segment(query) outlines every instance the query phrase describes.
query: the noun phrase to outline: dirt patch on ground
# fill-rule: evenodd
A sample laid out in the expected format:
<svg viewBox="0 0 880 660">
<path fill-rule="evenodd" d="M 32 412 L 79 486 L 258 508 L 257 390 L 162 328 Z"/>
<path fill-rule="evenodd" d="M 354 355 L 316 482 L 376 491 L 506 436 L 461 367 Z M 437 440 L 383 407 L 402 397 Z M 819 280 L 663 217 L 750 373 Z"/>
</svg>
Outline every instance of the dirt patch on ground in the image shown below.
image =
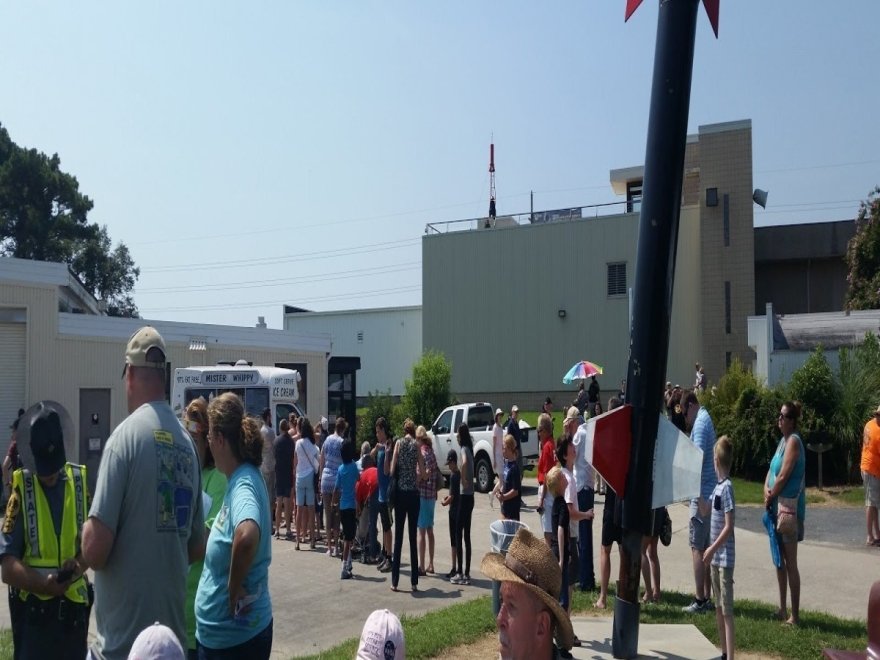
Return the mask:
<svg viewBox="0 0 880 660">
<path fill-rule="evenodd" d="M 453 660 L 473 660 L 476 658 L 497 658 L 498 650 L 497 634 L 493 633 L 487 635 L 472 643 L 445 649 L 441 655 L 435 657 Z M 760 655 L 742 652 L 737 652 L 736 657 L 745 660 L 776 660 L 777 656 Z"/>
<path fill-rule="evenodd" d="M 821 490 L 815 487 L 808 487 L 806 490 L 809 506 L 813 506 L 833 508 L 857 508 L 862 504 L 849 502 L 840 497 L 842 493 L 862 488 L 855 486 L 831 486 Z"/>
</svg>

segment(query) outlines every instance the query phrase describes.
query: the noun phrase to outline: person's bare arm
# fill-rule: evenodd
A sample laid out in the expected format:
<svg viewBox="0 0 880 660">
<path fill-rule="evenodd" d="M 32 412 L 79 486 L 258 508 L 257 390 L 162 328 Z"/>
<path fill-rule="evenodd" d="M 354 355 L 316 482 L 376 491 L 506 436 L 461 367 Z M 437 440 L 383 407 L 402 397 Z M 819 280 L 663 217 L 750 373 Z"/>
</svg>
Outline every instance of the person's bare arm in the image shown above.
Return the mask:
<svg viewBox="0 0 880 660">
<path fill-rule="evenodd" d="M 197 562 L 205 558 L 207 537 L 203 524 L 193 528 L 187 544 L 188 560 L 190 564 Z"/>
<path fill-rule="evenodd" d="M 100 570 L 104 568 L 112 550 L 114 539 L 114 532 L 96 517 L 91 517 L 83 524 L 82 537 L 82 555 L 86 565 L 94 570 Z"/>
<path fill-rule="evenodd" d="M 79 577 L 82 573 L 81 568 L 76 560 L 68 560 L 62 568 L 74 570 L 70 578 L 62 583 L 56 580 L 57 572 L 45 576 L 33 568 L 25 564 L 18 558 L 7 553 L 0 564 L 0 574 L 3 582 L 15 588 L 28 592 L 55 597 L 62 596 L 70 585 L 71 581 Z"/>
<path fill-rule="evenodd" d="M 248 595 L 244 590 L 244 580 L 253 562 L 260 539 L 260 529 L 255 521 L 248 519 L 238 524 L 235 530 L 231 554 L 231 559 L 228 580 L 228 588 L 230 612 L 234 614 L 237 602 Z"/>
</svg>

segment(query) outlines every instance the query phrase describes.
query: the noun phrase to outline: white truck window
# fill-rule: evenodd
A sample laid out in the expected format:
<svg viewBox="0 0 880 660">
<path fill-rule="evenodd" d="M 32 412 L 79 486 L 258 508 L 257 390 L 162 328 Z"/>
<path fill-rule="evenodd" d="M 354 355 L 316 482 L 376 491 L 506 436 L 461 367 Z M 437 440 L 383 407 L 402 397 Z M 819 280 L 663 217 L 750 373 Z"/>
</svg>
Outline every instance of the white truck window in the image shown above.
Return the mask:
<svg viewBox="0 0 880 660">
<path fill-rule="evenodd" d="M 432 431 L 437 434 L 444 434 L 452 432 L 452 420 L 453 410 L 446 410 L 437 421 Z"/>
</svg>

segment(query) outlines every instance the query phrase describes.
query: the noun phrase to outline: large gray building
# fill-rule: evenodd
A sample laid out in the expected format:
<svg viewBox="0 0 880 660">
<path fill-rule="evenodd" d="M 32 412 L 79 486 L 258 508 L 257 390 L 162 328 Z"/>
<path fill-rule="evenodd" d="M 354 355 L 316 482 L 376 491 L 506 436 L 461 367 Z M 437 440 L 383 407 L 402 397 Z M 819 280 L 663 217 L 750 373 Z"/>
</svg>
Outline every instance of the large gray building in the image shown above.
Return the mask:
<svg viewBox="0 0 880 660">
<path fill-rule="evenodd" d="M 600 215 L 607 207 L 588 207 L 535 217 L 527 214 L 492 225 L 484 219 L 429 226 L 422 243 L 423 348 L 441 350 L 453 364 L 452 390 L 461 398 L 486 398 L 505 406 L 513 402 L 536 409 L 547 393 L 567 398 L 571 390 L 560 383 L 564 373 L 576 360 L 589 359 L 604 366 L 603 391 L 612 391 L 626 374 L 629 349 L 629 291 L 635 278 L 639 210 L 643 167 L 611 171 L 611 187 L 625 198 L 614 215 Z M 699 127 L 698 133 L 688 137 L 686 153 L 667 378 L 687 386 L 693 383 L 695 361 L 704 364 L 710 381 L 718 379 L 734 356 L 749 364 L 753 355 L 747 341 L 747 316 L 754 311 L 755 295 L 751 121 L 747 120 Z"/>
</svg>

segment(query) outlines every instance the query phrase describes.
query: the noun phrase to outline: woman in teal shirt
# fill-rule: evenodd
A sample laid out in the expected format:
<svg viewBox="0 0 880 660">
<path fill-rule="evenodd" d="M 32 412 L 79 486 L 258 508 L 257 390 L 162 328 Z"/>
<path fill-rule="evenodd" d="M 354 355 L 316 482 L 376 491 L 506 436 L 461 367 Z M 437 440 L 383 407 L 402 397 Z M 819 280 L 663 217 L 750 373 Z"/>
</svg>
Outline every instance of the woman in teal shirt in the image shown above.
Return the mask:
<svg viewBox="0 0 880 660">
<path fill-rule="evenodd" d="M 205 525 L 209 531 L 221 506 L 227 485 L 226 476 L 217 469 L 208 444 L 208 428 L 207 405 L 204 398 L 199 397 L 191 402 L 187 407 L 184 418 L 185 425 L 196 446 L 201 466 L 203 492 L 210 498 L 210 505 L 205 506 Z M 196 628 L 195 613 L 195 598 L 203 566 L 203 560 L 190 564 L 187 582 L 187 597 L 185 610 L 188 653 L 190 660 L 197 660 Z"/>
<path fill-rule="evenodd" d="M 796 528 L 789 533 L 776 533 L 783 565 L 777 569 L 780 605 L 775 617 L 790 625 L 799 625 L 800 576 L 797 561 L 797 545 L 803 538 L 805 511 L 805 491 L 804 487 L 805 455 L 802 440 L 796 431 L 801 413 L 800 404 L 788 401 L 782 405 L 777 424 L 783 436 L 771 461 L 765 482 L 764 493 L 765 506 L 778 518 L 779 512 L 779 497 L 796 500 Z M 791 592 L 791 616 L 787 618 L 787 587 Z"/>
<path fill-rule="evenodd" d="M 200 660 L 239 658 L 269 659 L 272 643 L 272 610 L 268 587 L 268 570 L 271 560 L 271 524 L 267 492 L 259 468 L 262 458 L 262 437 L 257 420 L 245 416 L 241 399 L 233 393 L 225 393 L 211 401 L 208 407 L 209 430 L 208 441 L 218 469 L 227 477 L 228 483 L 221 508 L 216 517 L 208 540 L 204 565 L 197 593 L 195 606 L 197 625 L 198 656 Z"/>
</svg>

